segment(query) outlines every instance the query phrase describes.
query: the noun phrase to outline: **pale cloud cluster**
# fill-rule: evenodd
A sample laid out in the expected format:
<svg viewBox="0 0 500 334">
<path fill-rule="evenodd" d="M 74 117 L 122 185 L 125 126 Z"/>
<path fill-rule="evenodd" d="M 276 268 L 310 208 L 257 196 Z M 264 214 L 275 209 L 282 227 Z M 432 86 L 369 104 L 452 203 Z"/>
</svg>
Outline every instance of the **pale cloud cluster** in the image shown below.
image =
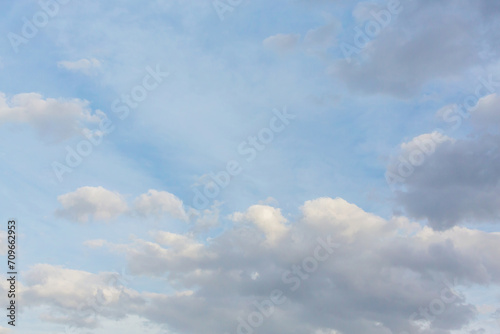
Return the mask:
<svg viewBox="0 0 500 334">
<path fill-rule="evenodd" d="M 2 55 L 0 67 L 10 91 L 0 94 L 0 121 L 5 139 L 0 154 L 6 156 L 1 173 L 6 197 L 3 209 L 21 217 L 21 259 L 19 323 L 39 313 L 43 314 L 32 333 L 70 325 L 77 332 L 107 333 L 154 332 L 164 333 L 423 334 L 495 334 L 499 332 L 475 321 L 499 317 L 500 265 L 499 232 L 492 232 L 500 220 L 500 130 L 499 95 L 495 93 L 500 34 L 500 3 L 492 0 L 276 1 L 220 0 L 228 20 L 218 21 L 214 2 L 156 1 L 148 3 L 87 1 L 85 6 L 67 6 L 20 55 Z M 274 142 L 209 208 L 197 211 L 184 203 L 190 180 L 226 161 L 238 142 L 269 119 L 263 110 L 286 103 L 297 111 L 295 128 Z M 18 129 L 32 129 L 44 143 L 59 144 L 78 135 L 89 138 L 106 115 L 94 105 L 115 108 L 117 100 L 130 112 L 106 143 L 64 183 L 55 184 L 45 178 L 54 146 L 38 145 Z M 144 75 L 141 69 L 160 60 L 173 69 L 170 81 L 143 95 Z M 16 32 L 29 26 L 22 17 L 27 0 L 2 13 L 6 27 Z M 427 126 L 436 109 L 439 117 L 463 126 L 458 133 L 442 133 Z M 123 285 L 116 273 L 99 271 L 115 269 L 120 262 L 137 282 Z M 382 179 L 384 169 L 402 179 L 391 196 Z M 275 290 L 281 291 L 286 302 L 264 307 Z M 119 322 L 123 328 L 131 321 L 142 324 L 134 328 L 108 330 L 107 323 Z M 489 78 L 474 90 L 469 79 L 479 73 Z M 260 313 L 271 312 L 257 328 L 247 325 Z M 342 43 L 351 43 L 360 51 L 347 55 L 342 53 Z M 6 234 L 0 231 L 0 254 L 6 254 Z M 474 92 L 459 104 L 452 104 L 463 91 Z M 1 276 L 0 293 L 6 295 L 7 280 Z M 177 195 L 161 190 L 166 183 L 169 189 L 181 189 Z M 52 0 L 39 2 L 39 6 L 51 7 Z M 45 247 L 49 236 L 58 242 Z M 92 224 L 119 220 L 121 224 Z M 150 231 L 150 221 L 161 222 Z M 386 159 L 393 147 L 398 153 Z M 52 222 L 53 215 L 65 220 Z M 0 327 L 0 333 L 14 332 Z"/>
<path fill-rule="evenodd" d="M 416 95 L 427 84 L 437 81 L 452 81 L 481 62 L 486 65 L 495 64 L 497 60 L 493 55 L 499 50 L 495 30 L 499 25 L 493 14 L 498 11 L 498 7 L 490 2 L 460 1 L 461 7 L 455 11 L 456 2 L 451 1 L 421 2 L 398 0 L 390 0 L 385 2 L 377 3 L 365 1 L 358 2 L 351 13 L 354 20 L 351 26 L 342 26 L 337 20 L 331 19 L 324 26 L 307 31 L 304 40 L 300 43 L 300 34 L 294 33 L 272 35 L 264 40 L 264 46 L 282 52 L 294 49 L 301 45 L 312 55 L 321 55 L 327 62 L 327 73 L 344 83 L 352 92 L 365 95 L 384 94 L 406 99 Z M 339 57 L 327 56 L 326 50 L 332 50 L 335 45 L 339 47 Z M 453 15 L 442 15 L 453 10 Z"/>
<path fill-rule="evenodd" d="M 458 139 L 449 137 L 438 133 L 421 135 L 408 142 L 401 145 L 404 159 L 393 160 L 387 168 L 391 173 L 396 174 L 398 169 L 411 168 L 411 172 L 404 180 L 403 187 L 395 192 L 397 203 L 401 205 L 411 217 L 428 220 L 432 227 L 440 230 L 450 228 L 458 224 L 500 223 L 500 215 L 500 152 L 499 148 L 500 140 L 498 129 L 498 94 L 490 94 L 479 99 L 476 105 L 470 110 L 470 114 L 464 114 L 474 127 L 470 136 Z M 408 167 L 403 167 L 402 160 Z"/>
<path fill-rule="evenodd" d="M 122 195 L 118 193 L 110 191 L 102 187 L 87 187 L 78 188 L 76 191 L 59 196 L 58 200 L 62 207 L 56 211 L 56 215 L 72 220 L 80 222 L 87 222 L 91 217 L 96 220 L 108 220 L 113 219 L 122 214 L 128 211 L 128 206 Z"/>
<path fill-rule="evenodd" d="M 106 221 L 115 219 L 124 213 L 137 214 L 143 217 L 154 217 L 158 219 L 167 214 L 173 218 L 178 220 L 187 221 L 189 217 L 183 206 L 183 202 L 173 194 L 167 192 L 150 189 L 147 193 L 139 195 L 135 200 L 133 206 L 129 206 L 124 195 L 101 187 L 93 187 L 88 186 L 79 188 L 73 192 L 67 193 L 59 196 L 58 201 L 62 207 L 56 211 L 56 215 L 67 219 L 79 222 L 87 222 L 89 219 Z"/>
<path fill-rule="evenodd" d="M 42 94 L 34 93 L 24 93 L 18 94 L 8 97 L 4 93 L 0 93 L 0 124 L 11 123 L 29 124 L 43 140 L 47 142 L 58 142 L 76 135 L 82 134 L 87 127 L 92 124 L 97 124 L 106 116 L 103 112 L 99 110 L 92 112 L 87 101 L 78 99 L 65 99 L 43 98 Z"/>
<path fill-rule="evenodd" d="M 173 194 L 167 192 L 150 189 L 148 193 L 140 195 L 135 201 L 135 210 L 140 214 L 146 216 L 152 215 L 158 217 L 162 216 L 165 213 L 169 213 L 173 217 L 180 220 L 188 221 L 188 216 L 185 211 L 183 206 L 183 202 Z"/>
<path fill-rule="evenodd" d="M 478 63 L 491 64 L 497 62 L 494 53 L 498 50 L 497 35 L 498 22 L 491 13 L 497 12 L 498 8 L 493 2 L 479 1 L 460 1 L 460 8 L 456 7 L 456 2 L 450 0 L 430 2 L 423 2 L 391 0 L 383 3 L 359 2 L 352 13 L 356 27 L 344 27 L 343 31 L 349 32 L 342 39 L 344 50 L 340 59 L 332 60 L 327 72 L 340 80 L 354 92 L 364 94 L 383 94 L 403 98 L 409 98 L 417 94 L 426 84 L 437 81 L 451 81 L 475 67 Z M 442 15 L 452 11 L 451 15 Z M 391 8 L 398 9 L 391 12 Z"/>
<path fill-rule="evenodd" d="M 115 319 L 124 319 L 129 311 L 126 305 L 132 306 L 130 301 L 141 304 L 141 298 L 138 292 L 120 285 L 116 273 L 105 273 L 93 274 L 85 271 L 69 269 L 47 264 L 37 264 L 24 274 L 25 283 L 22 288 L 22 297 L 28 302 L 27 307 L 50 306 L 49 312 L 43 315 L 45 321 L 78 327 L 94 328 L 98 325 L 99 315 L 106 318 Z"/>
<path fill-rule="evenodd" d="M 471 116 L 471 121 L 474 126 L 480 131 L 492 131 L 497 133 L 500 128 L 500 112 L 498 111 L 500 104 L 500 96 L 496 93 L 494 93 L 483 97 L 479 99 L 478 103 L 470 110 Z"/>
<path fill-rule="evenodd" d="M 249 222 L 253 224 L 265 234 L 266 239 L 269 244 L 274 244 L 285 236 L 288 231 L 288 227 L 284 224 L 288 221 L 282 215 L 280 209 L 277 209 L 270 206 L 262 205 L 253 205 L 245 213 L 238 212 L 231 215 L 232 220 L 236 222 Z"/>
<path fill-rule="evenodd" d="M 152 241 L 137 239 L 128 244 L 115 244 L 101 240 L 86 242 L 91 247 L 103 247 L 126 257 L 130 274 L 145 277 L 163 277 L 178 292 L 168 293 L 141 291 L 112 285 L 108 282 L 113 276 L 108 273 L 95 274 L 49 265 L 36 265 L 25 274 L 24 303 L 28 306 L 45 305 L 52 312 L 44 318 L 49 321 L 93 328 L 99 325 L 99 319 L 120 319 L 126 316 L 137 316 L 181 333 L 236 333 L 241 323 L 275 288 L 281 290 L 287 302 L 274 306 L 273 313 L 257 328 L 260 333 L 290 332 L 299 333 L 400 333 L 404 331 L 428 334 L 449 334 L 474 322 L 478 309 L 455 290 L 465 286 L 488 286 L 500 284 L 500 265 L 498 261 L 500 235 L 456 226 L 442 233 L 412 222 L 402 216 L 387 220 L 370 213 L 340 198 L 320 198 L 303 203 L 300 217 L 288 223 L 279 209 L 263 205 L 250 206 L 245 212 L 232 214 L 235 225 L 216 237 L 200 240 L 192 234 L 180 234 L 167 231 L 151 232 Z M 442 295 L 447 290 L 446 313 L 425 313 L 426 308 Z M 97 318 L 90 320 L 87 313 L 82 313 L 82 307 L 96 298 L 100 300 Z M 313 254 L 328 257 L 311 269 L 310 264 Z M 303 234 L 302 241 L 290 241 L 291 234 Z"/>
</svg>

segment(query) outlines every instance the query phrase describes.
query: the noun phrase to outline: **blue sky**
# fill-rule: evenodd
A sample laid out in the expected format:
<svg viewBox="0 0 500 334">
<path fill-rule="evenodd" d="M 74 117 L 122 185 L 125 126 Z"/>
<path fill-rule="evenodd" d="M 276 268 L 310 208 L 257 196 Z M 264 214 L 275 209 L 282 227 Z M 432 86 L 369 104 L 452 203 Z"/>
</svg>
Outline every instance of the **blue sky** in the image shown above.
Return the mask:
<svg viewBox="0 0 500 334">
<path fill-rule="evenodd" d="M 500 6 L 490 1 L 451 0 L 351 1 L 346 0 L 286 1 L 208 0 L 100 1 L 25 0 L 6 5 L 0 14 L 0 144 L 3 220 L 16 217 L 19 227 L 19 311 L 17 328 L 1 323 L 0 333 L 191 333 L 278 332 L 324 334 L 367 333 L 496 334 L 500 325 L 498 248 L 500 212 L 499 96 L 500 80 L 498 34 Z M 289 290 L 287 268 L 300 262 L 304 268 L 310 257 L 320 264 L 295 292 Z M 277 289 L 284 292 L 288 302 L 273 305 L 273 314 L 254 327 L 248 317 Z M 323 263 L 312 252 L 327 235 L 341 247 Z M 413 322 L 408 319 L 422 308 L 430 308 L 431 316 Z M 6 234 L 1 232 L 2 255 L 6 255 Z M 443 298 L 443 291 L 451 293 L 454 300 Z M 119 284 L 108 283 L 117 274 Z"/>
</svg>

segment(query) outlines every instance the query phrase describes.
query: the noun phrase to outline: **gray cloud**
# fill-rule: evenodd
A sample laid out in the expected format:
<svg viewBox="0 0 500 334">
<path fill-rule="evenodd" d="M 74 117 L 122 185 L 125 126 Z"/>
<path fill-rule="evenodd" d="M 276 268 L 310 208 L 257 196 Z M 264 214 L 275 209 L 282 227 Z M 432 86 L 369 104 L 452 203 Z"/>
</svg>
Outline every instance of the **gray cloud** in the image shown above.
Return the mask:
<svg viewBox="0 0 500 334">
<path fill-rule="evenodd" d="M 135 296 L 134 302 L 122 305 L 112 303 L 111 292 L 105 315 L 135 314 L 181 333 L 235 333 L 240 319 L 244 319 L 257 310 L 255 304 L 268 299 L 273 290 L 280 289 L 287 301 L 274 307 L 274 313 L 257 329 L 261 333 L 287 332 L 294 333 L 360 334 L 365 333 L 399 333 L 406 329 L 409 333 L 450 334 L 452 330 L 463 328 L 475 318 L 478 310 L 455 290 L 462 286 L 500 284 L 498 234 L 456 227 L 445 232 L 437 232 L 401 217 L 387 220 L 369 213 L 341 199 L 321 198 L 304 203 L 301 209 L 301 217 L 288 224 L 283 237 L 270 243 L 268 239 L 271 230 L 262 230 L 262 219 L 272 220 L 274 225 L 284 221 L 278 210 L 264 205 L 255 206 L 236 216 L 234 227 L 211 239 L 199 240 L 193 235 L 158 231 L 153 233 L 154 241 L 138 239 L 129 244 L 95 243 L 94 247 L 102 246 L 126 255 L 131 274 L 145 277 L 154 276 L 165 280 L 178 291 L 170 294 L 131 291 L 128 295 Z M 444 313 L 434 314 L 428 321 L 420 312 L 437 300 L 446 300 Z M 326 259 L 313 270 L 305 271 L 307 261 L 316 256 L 315 252 Z M 44 300 L 51 306 L 55 297 L 47 295 Z M 301 274 L 292 270 L 294 264 L 301 267 Z M 27 284 L 34 287 L 38 281 L 34 279 Z M 99 281 L 92 274 L 87 281 Z M 39 283 L 38 291 L 43 291 L 44 283 Z M 68 298 L 77 291 L 63 293 Z M 36 303 L 42 303 L 40 295 L 36 295 Z M 410 317 L 417 322 L 409 322 Z"/>
<path fill-rule="evenodd" d="M 406 168 L 412 172 L 405 178 L 401 188 L 395 190 L 396 202 L 403 207 L 409 216 L 420 219 L 427 219 L 432 227 L 439 230 L 446 229 L 459 224 L 496 223 L 500 222 L 500 147 L 498 104 L 499 98 L 497 93 L 481 97 L 475 107 L 471 108 L 469 113 L 464 113 L 463 117 L 470 118 L 470 122 L 473 126 L 472 131 L 466 138 L 455 140 L 445 136 L 438 142 L 431 143 L 429 135 L 422 135 L 415 138 L 410 142 L 402 144 L 403 154 L 404 159 L 400 161 L 393 160 L 387 170 L 394 175 L 398 175 L 398 168 Z M 423 157 L 422 162 L 417 162 L 419 154 Z M 422 153 L 431 148 L 429 144 L 435 147 L 428 152 Z M 422 145 L 423 137 L 427 144 Z M 416 144 L 420 139 L 421 145 Z"/>
<path fill-rule="evenodd" d="M 386 26 L 381 28 L 380 33 L 369 40 L 359 55 L 354 54 L 351 61 L 339 60 L 329 67 L 329 72 L 340 79 L 350 88 L 355 91 L 368 94 L 387 94 L 405 98 L 413 96 L 426 84 L 434 80 L 452 79 L 482 61 L 486 63 L 497 60 L 492 56 L 481 59 L 481 52 L 487 50 L 498 50 L 498 44 L 494 36 L 496 23 L 493 17 L 482 15 L 490 11 L 491 4 L 484 2 L 465 1 L 421 1 L 417 2 L 401 1 L 401 12 L 397 15 L 392 15 Z M 349 44 L 354 45 L 354 32 L 351 40 L 343 40 Z M 366 33 L 364 25 L 359 28 Z M 374 17 L 370 17 L 371 21 L 376 21 Z"/>
<path fill-rule="evenodd" d="M 449 142 L 440 145 L 434 154 L 428 158 L 423 165 L 415 168 L 415 172 L 405 180 L 405 189 L 396 191 L 397 202 L 402 205 L 410 216 L 417 218 L 427 218 L 432 228 L 443 229 L 451 227 L 457 224 L 470 223 L 498 222 L 500 218 L 500 163 L 499 138 L 487 136 L 476 140 L 459 140 L 453 143 Z"/>
</svg>

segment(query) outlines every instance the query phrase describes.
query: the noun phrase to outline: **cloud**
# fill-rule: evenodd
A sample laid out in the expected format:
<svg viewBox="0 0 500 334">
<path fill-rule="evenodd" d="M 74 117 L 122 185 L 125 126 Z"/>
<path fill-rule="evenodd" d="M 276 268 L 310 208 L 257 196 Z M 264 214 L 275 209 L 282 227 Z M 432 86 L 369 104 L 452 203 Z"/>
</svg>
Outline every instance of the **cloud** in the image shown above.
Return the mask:
<svg viewBox="0 0 500 334">
<path fill-rule="evenodd" d="M 329 69 L 330 73 L 341 80 L 353 91 L 365 94 L 387 94 L 402 98 L 409 98 L 419 92 L 423 86 L 432 81 L 453 79 L 462 74 L 480 61 L 490 63 L 496 61 L 493 57 L 481 59 L 480 53 L 488 48 L 497 49 L 496 38 L 489 32 L 495 30 L 496 22 L 491 18 L 478 17 L 483 8 L 475 2 L 465 1 L 463 8 L 443 17 L 442 13 L 449 12 L 455 5 L 453 1 L 421 2 L 406 2 L 401 2 L 401 10 L 399 14 L 391 16 L 387 23 L 377 23 L 380 19 L 374 17 L 367 4 L 357 6 L 354 15 L 365 20 L 357 26 L 359 30 L 351 30 L 353 34 L 343 38 L 341 45 L 350 45 L 358 51 L 344 51 L 343 59 L 334 61 Z M 379 33 L 371 37 L 367 33 L 366 22 L 374 22 L 380 28 Z"/>
<path fill-rule="evenodd" d="M 139 239 L 135 241 L 132 247 L 128 247 L 123 245 L 113 245 L 108 243 L 107 246 L 111 249 L 118 252 L 124 252 L 128 258 L 130 272 L 137 275 L 162 276 L 165 272 L 165 267 L 170 266 L 174 273 L 177 268 L 181 273 L 187 267 L 202 263 L 213 257 L 213 253 L 203 247 L 203 245 L 195 240 L 193 235 L 184 235 L 173 233 L 166 231 L 155 231 L 153 234 L 156 242 L 147 241 Z"/>
<path fill-rule="evenodd" d="M 500 96 L 495 93 L 483 97 L 479 99 L 478 103 L 470 109 L 471 116 L 471 120 L 474 126 L 480 131 L 496 131 L 498 134 L 498 129 L 500 129 L 500 113 L 499 109 L 500 103 Z"/>
<path fill-rule="evenodd" d="M 334 230 L 338 234 L 350 239 L 369 233 L 380 233 L 380 231 L 386 224 L 383 219 L 374 215 L 365 212 L 355 205 L 348 202 L 340 198 L 333 199 L 329 198 L 322 198 L 311 201 L 307 201 L 302 208 L 303 218 L 304 224 L 322 233 L 330 233 Z"/>
<path fill-rule="evenodd" d="M 462 224 L 499 223 L 500 219 L 500 148 L 500 136 L 498 132 L 498 125 L 500 121 L 497 105 L 500 100 L 496 93 L 480 98 L 477 104 L 470 111 L 470 119 L 474 127 L 470 135 L 462 139 L 455 139 L 435 133 L 420 135 L 409 142 L 401 144 L 401 153 L 398 159 L 393 159 L 388 167 L 388 172 L 397 176 L 406 171 L 401 187 L 395 190 L 395 200 L 406 212 L 410 217 L 428 220 L 431 227 L 441 230 Z M 462 116 L 469 118 L 469 113 Z"/>
<path fill-rule="evenodd" d="M 189 258 L 198 258 L 201 250 L 203 252 L 203 244 L 199 243 L 194 240 L 192 236 L 176 234 L 174 233 L 163 231 L 159 231 L 154 234 L 156 242 L 161 245 L 165 245 L 169 247 L 169 249 L 175 251 L 176 254 Z"/>
<path fill-rule="evenodd" d="M 131 213 L 139 215 L 143 217 L 154 217 L 158 219 L 166 215 L 184 221 L 188 221 L 192 217 L 198 218 L 194 223 L 205 224 L 209 224 L 210 216 L 218 217 L 218 211 L 213 211 L 216 207 L 201 212 L 191 209 L 189 214 L 184 210 L 183 203 L 179 198 L 168 192 L 151 189 L 146 193 L 139 195 L 134 201 L 132 208 L 126 202 L 123 195 L 118 192 L 108 190 L 100 186 L 96 187 L 87 186 L 79 188 L 73 192 L 61 195 L 57 198 L 63 208 L 56 211 L 56 215 L 62 217 L 80 222 L 87 222 L 91 216 L 96 220 L 108 220 L 113 219 L 125 213 Z"/>
<path fill-rule="evenodd" d="M 449 142 L 454 143 L 456 141 L 452 138 L 447 136 L 439 132 L 436 131 L 434 132 L 420 135 L 407 142 L 401 143 L 401 150 L 403 154 L 409 158 L 412 153 L 416 150 L 426 150 L 430 153 L 435 150 L 437 145 L 438 147 L 440 143 Z"/>
<path fill-rule="evenodd" d="M 394 181 L 404 182 L 408 176 L 410 176 L 416 168 L 428 161 L 428 157 L 434 154 L 437 148 L 444 143 L 454 143 L 455 140 L 437 131 L 433 131 L 435 132 L 423 134 L 413 138 L 407 142 L 403 142 L 400 146 L 396 156 L 391 157 L 388 163 L 386 177 L 392 187 L 394 185 Z"/>
<path fill-rule="evenodd" d="M 147 194 L 140 195 L 135 201 L 135 209 L 140 215 L 160 217 L 166 213 L 177 219 L 186 221 L 188 220 L 188 216 L 183 207 L 183 202 L 173 194 L 167 192 L 150 189 Z"/>
<path fill-rule="evenodd" d="M 71 327 L 97 328 L 99 316 L 115 320 L 125 318 L 127 313 L 132 311 L 135 306 L 145 303 L 137 292 L 123 286 L 125 282 L 117 273 L 107 273 L 93 274 L 85 271 L 68 269 L 47 264 L 37 264 L 24 273 L 24 283 L 22 296 L 28 307 L 43 305 L 49 307 L 49 312 L 43 314 L 42 318 L 46 321 L 67 325 Z"/>
<path fill-rule="evenodd" d="M 39 136 L 46 142 L 58 142 L 81 133 L 90 124 L 95 124 L 105 118 L 105 114 L 98 110 L 93 113 L 89 108 L 89 102 L 78 99 L 56 99 L 50 98 L 44 99 L 39 93 L 24 93 L 15 95 L 8 99 L 4 93 L 0 93 L 0 124 L 4 123 L 17 123 L 28 124 L 33 127 Z"/>
<path fill-rule="evenodd" d="M 396 199 L 411 217 L 428 219 L 431 226 L 437 229 L 446 229 L 458 224 L 469 223 L 474 224 L 487 222 L 492 223 L 498 223 L 500 219 L 500 208 L 498 204 L 500 200 L 500 163 L 499 138 L 482 137 L 476 140 L 458 140 L 454 142 L 447 142 L 437 147 L 436 152 L 431 156 L 420 166 L 416 167 L 414 173 L 406 179 L 404 185 L 405 189 L 396 192 Z"/>
<path fill-rule="evenodd" d="M 203 241 L 195 240 L 193 235 L 159 231 L 152 233 L 153 241 L 137 239 L 129 244 L 106 244 L 110 249 L 126 255 L 131 274 L 163 277 L 179 291 L 168 294 L 140 291 L 136 299 L 143 300 L 143 304 L 115 305 L 107 312 L 134 314 L 160 324 L 167 324 L 173 330 L 184 333 L 235 333 L 242 320 L 257 310 L 256 304 L 264 302 L 275 288 L 281 290 L 286 298 L 286 303 L 274 306 L 273 314 L 265 319 L 258 329 L 260 333 L 291 332 L 300 334 L 313 333 L 399 333 L 403 331 L 417 331 L 428 334 L 448 334 L 465 327 L 474 319 L 479 311 L 455 290 L 463 286 L 487 286 L 500 284 L 500 265 L 498 261 L 500 234 L 455 227 L 444 232 L 439 232 L 412 222 L 402 216 L 387 220 L 370 213 L 340 198 L 320 198 L 303 203 L 300 217 L 289 223 L 286 231 L 281 228 L 285 221 L 279 209 L 261 205 L 252 206 L 242 213 L 233 214 L 236 224 L 219 235 Z M 445 313 L 430 313 L 432 320 L 426 320 L 421 310 L 429 311 L 437 300 L 444 304 Z M 274 232 L 277 226 L 281 237 L 274 240 L 273 247 L 261 247 Z M 304 237 L 299 241 L 289 238 L 296 232 Z M 324 257 L 314 265 L 313 258 Z"/>
<path fill-rule="evenodd" d="M 196 234 L 206 232 L 220 224 L 219 218 L 220 216 L 220 207 L 222 203 L 218 201 L 214 201 L 210 208 L 205 209 L 200 211 L 191 208 L 189 211 L 190 223 L 191 231 Z"/>
<path fill-rule="evenodd" d="M 242 222 L 246 221 L 254 224 L 264 233 L 269 244 L 273 244 L 285 236 L 289 229 L 284 225 L 287 221 L 282 215 L 280 210 L 266 205 L 253 205 L 244 213 L 239 212 L 235 213 L 231 216 L 232 220 L 236 222 Z"/>
<path fill-rule="evenodd" d="M 277 34 L 266 38 L 263 42 L 264 47 L 265 47 L 277 52 L 282 53 L 288 52 L 294 49 L 297 45 L 301 36 L 297 34 Z"/>
<path fill-rule="evenodd" d="M 91 217 L 96 220 L 110 220 L 115 218 L 121 214 L 127 212 L 128 208 L 127 204 L 119 193 L 113 192 L 101 187 L 91 187 L 87 186 L 76 189 L 76 191 L 59 196 L 58 199 L 63 208 L 56 211 L 56 215 L 72 220 L 80 222 L 87 222 Z"/>
<path fill-rule="evenodd" d="M 59 61 L 58 66 L 67 70 L 77 72 L 81 72 L 86 75 L 90 75 L 96 72 L 95 70 L 101 67 L 101 62 L 95 58 L 85 59 L 86 58 L 75 61 Z"/>
</svg>

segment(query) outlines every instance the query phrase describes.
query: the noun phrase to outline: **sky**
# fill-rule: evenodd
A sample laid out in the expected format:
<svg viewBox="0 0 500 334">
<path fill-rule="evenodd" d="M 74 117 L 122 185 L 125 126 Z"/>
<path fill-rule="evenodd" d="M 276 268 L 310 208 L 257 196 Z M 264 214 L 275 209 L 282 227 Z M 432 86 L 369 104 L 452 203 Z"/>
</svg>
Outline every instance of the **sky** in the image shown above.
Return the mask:
<svg viewBox="0 0 500 334">
<path fill-rule="evenodd" d="M 0 177 L 2 224 L 0 238 L 2 306 L 8 308 L 8 220 L 16 220 L 16 326 L 4 314 L 0 334 L 79 333 L 236 334 L 496 334 L 500 332 L 500 116 L 500 2 L 488 0 L 396 0 L 378 1 L 328 0 L 134 0 L 23 0 L 2 3 L 0 14 Z"/>
</svg>

